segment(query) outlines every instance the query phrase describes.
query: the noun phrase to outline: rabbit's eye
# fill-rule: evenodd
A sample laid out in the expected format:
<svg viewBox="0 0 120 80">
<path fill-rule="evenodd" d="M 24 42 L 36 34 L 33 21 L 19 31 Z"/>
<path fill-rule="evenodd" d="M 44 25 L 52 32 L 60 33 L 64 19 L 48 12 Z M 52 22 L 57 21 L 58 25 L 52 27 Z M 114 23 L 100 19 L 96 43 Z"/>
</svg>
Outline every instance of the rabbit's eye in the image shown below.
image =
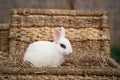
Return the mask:
<svg viewBox="0 0 120 80">
<path fill-rule="evenodd" d="M 60 44 L 61 47 L 65 49 L 66 49 L 66 46 L 64 44 Z"/>
</svg>

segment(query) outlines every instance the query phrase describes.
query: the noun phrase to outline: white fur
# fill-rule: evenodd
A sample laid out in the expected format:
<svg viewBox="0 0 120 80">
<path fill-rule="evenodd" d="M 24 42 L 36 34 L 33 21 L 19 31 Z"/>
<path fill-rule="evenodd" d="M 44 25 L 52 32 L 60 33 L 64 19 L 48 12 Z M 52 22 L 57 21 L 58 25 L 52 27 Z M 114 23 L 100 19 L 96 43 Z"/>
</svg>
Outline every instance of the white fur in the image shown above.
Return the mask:
<svg viewBox="0 0 120 80">
<path fill-rule="evenodd" d="M 65 38 L 65 31 L 63 27 L 61 27 L 61 31 L 57 29 L 54 29 L 53 36 L 54 41 L 53 42 L 45 41 L 39 41 L 31 43 L 28 47 L 24 55 L 23 61 L 24 59 L 24 61 L 28 61 L 30 62 L 36 67 L 48 67 L 46 66 L 53 67 L 57 67 L 61 65 L 65 60 L 65 56 L 70 54 L 71 52 L 72 54 L 72 48 L 70 43 L 68 39 Z M 59 44 L 62 43 L 66 45 L 66 49 L 61 48 Z"/>
</svg>

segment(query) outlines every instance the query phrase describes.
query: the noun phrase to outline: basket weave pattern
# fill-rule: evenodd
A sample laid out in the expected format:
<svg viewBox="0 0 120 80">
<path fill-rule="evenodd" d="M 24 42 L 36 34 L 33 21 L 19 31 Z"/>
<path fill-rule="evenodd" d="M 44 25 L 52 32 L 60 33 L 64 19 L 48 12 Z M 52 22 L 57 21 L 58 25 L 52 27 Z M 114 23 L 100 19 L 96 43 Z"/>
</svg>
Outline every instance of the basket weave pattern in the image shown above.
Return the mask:
<svg viewBox="0 0 120 80">
<path fill-rule="evenodd" d="M 12 10 L 11 17 L 12 15 L 12 20 L 10 32 L 10 54 L 23 55 L 29 43 L 40 40 L 48 40 L 52 41 L 52 29 L 58 27 L 64 26 L 66 30 L 66 37 L 71 41 L 73 48 L 73 54 L 69 57 L 69 61 L 75 64 L 80 64 L 84 63 L 80 60 L 82 59 L 87 56 L 87 57 L 96 55 L 98 57 L 101 55 L 105 56 L 109 56 L 110 53 L 109 46 L 110 37 L 109 32 L 109 28 L 108 26 L 106 12 L 88 11 L 72 11 L 66 10 L 65 12 L 67 13 L 64 13 L 64 10 L 41 10 L 33 9 L 29 10 L 25 9 L 26 10 L 22 10 L 18 9 L 20 10 Z"/>
</svg>

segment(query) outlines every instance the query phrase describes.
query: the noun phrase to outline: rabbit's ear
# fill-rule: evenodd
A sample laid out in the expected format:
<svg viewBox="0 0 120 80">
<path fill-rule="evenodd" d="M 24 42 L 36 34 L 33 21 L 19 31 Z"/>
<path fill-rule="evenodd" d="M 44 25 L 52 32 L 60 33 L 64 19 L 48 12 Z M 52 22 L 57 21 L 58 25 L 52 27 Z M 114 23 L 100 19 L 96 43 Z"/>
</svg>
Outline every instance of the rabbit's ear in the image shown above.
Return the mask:
<svg viewBox="0 0 120 80">
<path fill-rule="evenodd" d="M 58 43 L 58 41 L 60 37 L 61 33 L 60 35 L 60 30 L 56 28 L 53 30 L 53 38 L 56 43 Z"/>
<path fill-rule="evenodd" d="M 61 27 L 61 32 L 60 33 L 61 37 L 65 37 L 65 31 L 64 27 Z"/>
</svg>

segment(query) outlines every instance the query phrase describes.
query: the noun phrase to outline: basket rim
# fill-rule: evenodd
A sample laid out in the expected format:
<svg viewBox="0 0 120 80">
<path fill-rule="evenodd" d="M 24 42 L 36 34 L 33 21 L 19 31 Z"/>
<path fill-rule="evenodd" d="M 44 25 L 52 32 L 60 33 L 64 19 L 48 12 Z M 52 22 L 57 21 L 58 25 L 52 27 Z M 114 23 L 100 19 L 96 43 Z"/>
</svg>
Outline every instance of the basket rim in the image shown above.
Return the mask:
<svg viewBox="0 0 120 80">
<path fill-rule="evenodd" d="M 18 15 L 58 15 L 71 16 L 100 16 L 107 15 L 107 11 L 103 10 L 70 10 L 56 9 L 11 9 L 11 13 L 10 11 L 11 15 L 17 14 Z"/>
<path fill-rule="evenodd" d="M 80 68 L 71 68 L 63 67 L 59 68 L 61 67 L 57 68 L 34 68 L 36 67 L 30 68 L 23 68 L 15 67 L 11 67 L 7 68 L 9 67 L 5 67 L 2 69 L 0 69 L 1 73 L 6 74 L 12 74 L 13 73 L 19 75 L 32 75 L 33 74 L 38 75 L 42 74 L 43 75 L 59 75 L 57 74 L 62 75 L 74 75 L 85 76 L 86 75 L 91 76 L 95 76 L 93 75 L 98 76 L 111 76 L 120 77 L 120 70 L 118 69 L 103 68 L 99 69 L 91 68 L 84 69 Z"/>
</svg>

